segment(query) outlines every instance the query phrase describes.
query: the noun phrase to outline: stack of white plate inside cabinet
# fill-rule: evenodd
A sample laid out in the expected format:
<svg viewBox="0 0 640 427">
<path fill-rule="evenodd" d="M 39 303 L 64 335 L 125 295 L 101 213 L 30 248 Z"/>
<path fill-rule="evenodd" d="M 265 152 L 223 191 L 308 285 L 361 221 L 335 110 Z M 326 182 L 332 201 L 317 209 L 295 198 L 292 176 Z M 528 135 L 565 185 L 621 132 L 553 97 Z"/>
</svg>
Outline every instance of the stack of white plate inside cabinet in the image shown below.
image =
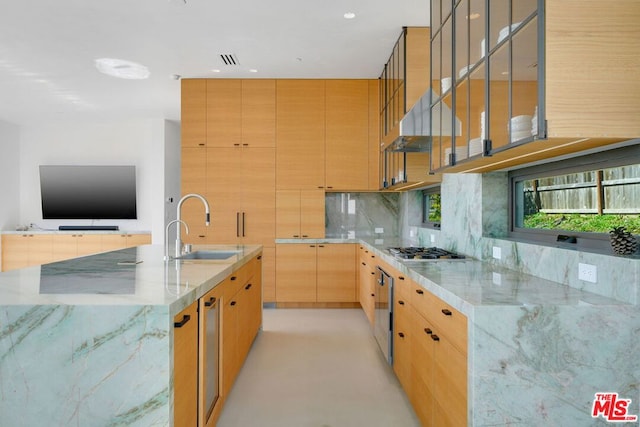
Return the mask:
<svg viewBox="0 0 640 427">
<path fill-rule="evenodd" d="M 532 135 L 531 131 L 532 115 L 520 115 L 512 118 L 510 122 L 511 134 L 511 143 L 528 137 Z"/>
</svg>

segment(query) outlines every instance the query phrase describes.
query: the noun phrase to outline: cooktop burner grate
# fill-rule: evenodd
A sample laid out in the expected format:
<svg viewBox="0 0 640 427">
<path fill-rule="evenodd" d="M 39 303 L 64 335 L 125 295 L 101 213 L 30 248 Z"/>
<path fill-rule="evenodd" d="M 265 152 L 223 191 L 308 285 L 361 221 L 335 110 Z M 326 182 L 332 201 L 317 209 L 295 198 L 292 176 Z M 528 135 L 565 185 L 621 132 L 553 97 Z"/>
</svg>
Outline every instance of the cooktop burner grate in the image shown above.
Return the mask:
<svg viewBox="0 0 640 427">
<path fill-rule="evenodd" d="M 405 260 L 434 260 L 457 259 L 465 259 L 464 255 L 459 254 L 441 248 L 433 247 L 391 247 L 387 250 L 397 258 Z"/>
</svg>

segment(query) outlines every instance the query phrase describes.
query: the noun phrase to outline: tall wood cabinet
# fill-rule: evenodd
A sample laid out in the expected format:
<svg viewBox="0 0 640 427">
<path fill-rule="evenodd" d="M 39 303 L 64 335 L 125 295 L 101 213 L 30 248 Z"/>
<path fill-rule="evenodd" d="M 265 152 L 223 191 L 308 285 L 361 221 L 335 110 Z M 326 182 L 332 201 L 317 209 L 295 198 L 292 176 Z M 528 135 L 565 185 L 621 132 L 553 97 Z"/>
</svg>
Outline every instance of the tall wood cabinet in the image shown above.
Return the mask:
<svg viewBox="0 0 640 427">
<path fill-rule="evenodd" d="M 273 301 L 275 285 L 275 250 L 275 180 L 276 167 L 275 128 L 276 112 L 276 81 L 272 79 L 195 79 L 196 83 L 186 79 L 182 81 L 183 97 L 182 156 L 181 163 L 182 194 L 197 193 L 205 196 L 211 205 L 211 225 L 207 227 L 203 221 L 202 205 L 197 200 L 189 200 L 183 205 L 182 217 L 189 225 L 190 233 L 182 235 L 185 242 L 197 244 L 260 244 L 264 246 L 264 269 L 262 281 L 265 288 L 265 302 Z M 194 132 L 189 127 L 191 123 L 200 123 L 203 115 L 206 129 L 204 143 L 190 144 Z M 202 111 L 194 111 L 197 104 Z M 184 99 L 190 95 L 194 100 Z"/>
<path fill-rule="evenodd" d="M 277 116 L 276 120 L 277 158 L 276 185 L 278 189 L 325 189 L 325 80 L 277 80 Z"/>
</svg>

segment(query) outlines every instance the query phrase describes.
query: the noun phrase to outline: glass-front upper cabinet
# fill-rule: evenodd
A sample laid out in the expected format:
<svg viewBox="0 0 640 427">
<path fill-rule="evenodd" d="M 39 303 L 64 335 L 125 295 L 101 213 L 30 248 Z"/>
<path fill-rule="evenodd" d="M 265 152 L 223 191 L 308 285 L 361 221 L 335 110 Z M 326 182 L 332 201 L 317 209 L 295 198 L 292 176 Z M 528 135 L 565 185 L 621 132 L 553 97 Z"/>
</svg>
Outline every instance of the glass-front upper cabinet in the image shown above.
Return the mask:
<svg viewBox="0 0 640 427">
<path fill-rule="evenodd" d="M 432 59 L 431 82 L 435 94 L 432 104 L 432 144 L 431 171 L 452 166 L 467 159 L 480 157 L 516 144 L 532 141 L 540 132 L 538 109 L 540 94 L 539 87 L 538 58 L 541 53 L 538 31 L 538 0 L 432 0 L 432 32 L 431 45 Z"/>
</svg>

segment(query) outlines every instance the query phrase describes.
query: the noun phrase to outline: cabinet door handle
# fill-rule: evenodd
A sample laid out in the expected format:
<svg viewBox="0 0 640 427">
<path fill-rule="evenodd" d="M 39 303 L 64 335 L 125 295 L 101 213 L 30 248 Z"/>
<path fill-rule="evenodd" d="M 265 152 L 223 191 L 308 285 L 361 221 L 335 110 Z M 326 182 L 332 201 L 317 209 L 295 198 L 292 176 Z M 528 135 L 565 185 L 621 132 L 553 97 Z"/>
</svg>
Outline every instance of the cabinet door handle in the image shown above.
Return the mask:
<svg viewBox="0 0 640 427">
<path fill-rule="evenodd" d="M 304 234 L 303 233 L 302 237 L 305 238 L 310 237 L 308 235 Z"/>
<path fill-rule="evenodd" d="M 374 275 L 375 275 L 375 272 L 372 272 L 369 274 Z"/>
<path fill-rule="evenodd" d="M 245 231 L 245 212 L 242 212 L 242 236 L 244 237 L 246 236 Z"/>
<path fill-rule="evenodd" d="M 258 258 L 256 259 L 261 260 L 262 259 L 262 255 L 260 255 L 256 257 Z"/>
<path fill-rule="evenodd" d="M 400 300 L 398 301 L 400 305 L 404 305 L 406 303 L 404 301 Z"/>
<path fill-rule="evenodd" d="M 240 237 L 240 221 L 239 217 L 240 213 L 238 211 L 236 214 L 236 231 L 237 237 Z"/>
<path fill-rule="evenodd" d="M 179 322 L 174 322 L 174 326 L 175 328 L 179 328 L 185 325 L 190 319 L 190 315 L 184 315 L 182 320 Z"/>
<path fill-rule="evenodd" d="M 452 316 L 452 312 L 450 310 L 446 309 L 442 309 L 441 312 L 446 316 Z"/>
<path fill-rule="evenodd" d="M 375 297 L 375 294 L 373 293 L 372 292 L 371 297 Z"/>
<path fill-rule="evenodd" d="M 398 334 L 400 338 L 404 338 L 405 337 L 404 333 L 400 332 Z"/>
<path fill-rule="evenodd" d="M 203 143 L 198 143 L 198 146 L 204 146 L 207 144 Z"/>
<path fill-rule="evenodd" d="M 252 284 L 250 283 L 246 285 L 244 289 L 247 290 L 249 290 L 252 286 Z"/>
<path fill-rule="evenodd" d="M 438 336 L 434 334 L 432 336 L 431 334 L 431 339 L 435 341 L 439 341 L 440 340 Z"/>
<path fill-rule="evenodd" d="M 294 234 L 293 236 L 294 238 L 298 238 L 301 236 Z"/>
<path fill-rule="evenodd" d="M 232 306 L 234 306 L 238 303 L 235 301 L 231 301 L 230 304 Z"/>
<path fill-rule="evenodd" d="M 238 278 L 235 276 L 231 276 L 230 279 L 232 281 L 234 281 Z"/>
<path fill-rule="evenodd" d="M 422 295 L 424 294 L 424 291 L 420 289 L 417 289 L 416 292 L 417 294 Z"/>
<path fill-rule="evenodd" d="M 207 307 L 209 307 L 213 305 L 216 301 L 216 297 L 210 297 L 209 301 L 205 301 L 204 305 Z"/>
<path fill-rule="evenodd" d="M 434 332 L 429 328 L 424 328 L 424 332 L 429 335 L 430 335 Z"/>
<path fill-rule="evenodd" d="M 398 279 L 400 280 L 404 280 L 406 279 L 402 276 L 399 276 Z"/>
<path fill-rule="evenodd" d="M 325 246 L 323 245 L 319 245 L 317 246 L 322 248 Z"/>
<path fill-rule="evenodd" d="M 365 262 L 361 262 L 361 264 L 366 266 L 366 263 Z"/>
</svg>

